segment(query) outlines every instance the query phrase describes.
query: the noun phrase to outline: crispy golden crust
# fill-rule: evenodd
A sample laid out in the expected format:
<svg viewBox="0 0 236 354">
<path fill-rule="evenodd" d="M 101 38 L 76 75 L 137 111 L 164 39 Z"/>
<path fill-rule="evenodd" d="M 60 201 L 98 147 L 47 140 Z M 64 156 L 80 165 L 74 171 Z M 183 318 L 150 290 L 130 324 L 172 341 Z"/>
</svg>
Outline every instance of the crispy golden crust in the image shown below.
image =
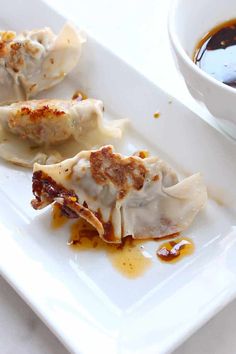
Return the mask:
<svg viewBox="0 0 236 354">
<path fill-rule="evenodd" d="M 23 56 L 21 52 L 21 51 L 23 47 L 21 43 L 17 42 L 13 42 L 8 48 L 8 54 L 7 52 L 8 58 L 6 65 L 7 66 L 11 68 L 16 73 L 20 71 L 20 70 L 24 65 L 25 64 Z"/>
<path fill-rule="evenodd" d="M 90 158 L 91 172 L 92 176 L 97 183 L 103 185 L 111 181 L 121 192 L 124 196 L 131 187 L 139 191 L 143 186 L 147 170 L 146 169 L 143 163 L 139 158 L 135 157 L 122 158 L 121 155 L 112 152 L 112 147 L 108 146 L 96 151 L 91 153 Z"/>
<path fill-rule="evenodd" d="M 48 118 L 46 119 L 52 118 L 59 117 L 65 114 L 65 112 L 56 108 L 49 107 L 48 105 L 43 105 L 40 107 L 36 108 L 36 109 L 25 106 L 18 110 L 16 112 L 12 117 L 12 120 L 16 120 L 21 118 L 23 116 L 28 116 L 31 121 L 35 121 L 40 120 L 44 118 Z"/>
<path fill-rule="evenodd" d="M 11 41 L 16 37 L 16 33 L 12 31 L 0 31 L 1 42 L 2 41 L 7 42 Z"/>
<path fill-rule="evenodd" d="M 45 129 L 42 125 L 43 121 L 47 122 L 47 126 L 52 120 L 53 125 L 53 119 L 55 124 L 57 123 L 57 119 L 63 117 L 66 113 L 66 112 L 57 108 L 53 106 L 50 107 L 47 103 L 47 100 L 43 100 L 34 107 L 31 102 L 28 106 L 26 101 L 25 106 L 18 109 L 16 108 L 11 114 L 8 120 L 8 125 L 10 129 L 19 128 L 24 130 L 18 134 L 21 136 L 27 138 L 30 133 L 39 138 Z"/>
<path fill-rule="evenodd" d="M 15 37 L 16 36 L 14 32 L 8 31 L 2 31 L 4 32 L 0 32 L 0 56 L 1 58 L 6 56 L 7 55 L 9 50 L 8 49 L 7 44 L 12 41 Z"/>
<path fill-rule="evenodd" d="M 4 41 L 0 41 L 0 58 L 4 57 L 7 53 L 7 50 L 6 45 Z"/>
</svg>

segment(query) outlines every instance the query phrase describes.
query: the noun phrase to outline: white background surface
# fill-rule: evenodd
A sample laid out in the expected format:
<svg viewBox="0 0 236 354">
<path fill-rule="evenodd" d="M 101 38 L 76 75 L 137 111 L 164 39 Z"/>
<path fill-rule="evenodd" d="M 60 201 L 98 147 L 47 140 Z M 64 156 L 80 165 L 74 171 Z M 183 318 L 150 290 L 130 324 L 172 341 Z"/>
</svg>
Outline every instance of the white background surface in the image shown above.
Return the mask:
<svg viewBox="0 0 236 354">
<path fill-rule="evenodd" d="M 183 101 L 194 110 L 200 112 L 206 117 L 209 116 L 197 106 L 189 95 L 180 76 L 174 66 L 170 51 L 166 25 L 166 17 L 169 4 L 172 0 L 121 0 L 117 1 L 105 0 L 96 1 L 92 0 L 81 1 L 65 0 L 48 0 L 50 4 L 72 19 L 78 25 L 86 29 L 101 42 L 171 94 Z M 66 350 L 46 327 L 3 279 L 0 279 L 0 353 L 7 354 L 29 354 L 49 353 L 66 354 Z M 199 353 L 210 354 L 226 354 L 236 353 L 236 338 L 235 334 L 236 322 L 236 301 L 234 301 L 178 349 L 174 354 L 195 354 Z"/>
</svg>

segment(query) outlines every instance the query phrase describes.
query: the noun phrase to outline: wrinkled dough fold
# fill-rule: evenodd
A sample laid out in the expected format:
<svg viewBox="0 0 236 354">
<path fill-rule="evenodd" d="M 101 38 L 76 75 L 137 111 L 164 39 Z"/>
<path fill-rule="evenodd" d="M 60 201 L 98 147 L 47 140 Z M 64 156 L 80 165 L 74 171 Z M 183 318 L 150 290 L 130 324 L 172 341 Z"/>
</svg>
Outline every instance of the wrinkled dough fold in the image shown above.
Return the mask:
<svg viewBox="0 0 236 354">
<path fill-rule="evenodd" d="M 83 151 L 72 158 L 55 165 L 43 166 L 35 163 L 33 177 L 33 190 L 35 198 L 32 202 L 34 209 L 40 209 L 56 201 L 60 204 L 67 215 L 72 218 L 81 217 L 85 219 L 97 229 L 100 236 L 107 242 L 120 243 L 123 237 L 130 235 L 134 238 L 157 238 L 183 231 L 190 225 L 201 208 L 205 205 L 207 198 L 206 188 L 199 172 L 179 182 L 176 173 L 163 161 L 156 157 L 149 157 L 142 159 L 137 156 L 126 157 L 114 152 L 112 146 L 105 146 L 98 150 Z M 78 209 L 84 207 L 83 213 Z M 91 212 L 94 216 L 91 223 Z M 96 221 L 99 226 L 95 227 Z"/>
</svg>

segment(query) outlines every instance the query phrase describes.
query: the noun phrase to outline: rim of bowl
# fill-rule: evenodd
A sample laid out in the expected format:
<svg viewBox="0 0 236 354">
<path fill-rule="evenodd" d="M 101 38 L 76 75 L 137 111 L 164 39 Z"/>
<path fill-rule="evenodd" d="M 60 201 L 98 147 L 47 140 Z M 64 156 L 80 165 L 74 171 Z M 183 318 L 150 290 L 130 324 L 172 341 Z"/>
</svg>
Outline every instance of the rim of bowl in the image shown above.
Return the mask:
<svg viewBox="0 0 236 354">
<path fill-rule="evenodd" d="M 175 13 L 178 6 L 178 3 L 184 0 L 173 0 L 172 4 L 170 6 L 168 16 L 168 32 L 170 40 L 173 46 L 182 58 L 187 66 L 194 71 L 204 79 L 219 87 L 219 88 L 227 91 L 235 95 L 236 95 L 236 89 L 229 86 L 217 80 L 206 73 L 197 66 L 191 59 L 187 54 L 182 46 L 178 37 L 175 30 Z"/>
</svg>

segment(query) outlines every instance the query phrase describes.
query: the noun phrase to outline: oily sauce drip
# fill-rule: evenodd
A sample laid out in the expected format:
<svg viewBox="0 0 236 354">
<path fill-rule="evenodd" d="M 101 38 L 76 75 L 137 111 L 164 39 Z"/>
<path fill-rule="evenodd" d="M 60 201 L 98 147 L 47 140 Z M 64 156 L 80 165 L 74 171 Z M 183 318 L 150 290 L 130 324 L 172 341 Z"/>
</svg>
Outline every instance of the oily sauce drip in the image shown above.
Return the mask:
<svg viewBox="0 0 236 354">
<path fill-rule="evenodd" d="M 55 202 L 52 208 L 51 226 L 53 229 L 57 229 L 61 227 L 66 223 L 67 223 L 68 219 L 62 212 L 61 205 Z"/>
<path fill-rule="evenodd" d="M 72 225 L 71 230 L 71 235 L 70 240 L 68 243 L 70 246 L 79 251 L 84 251 L 88 250 L 97 251 L 105 251 L 114 268 L 118 270 L 121 274 L 129 278 L 136 278 L 146 272 L 152 263 L 150 255 L 146 252 L 144 247 L 145 241 L 138 240 L 134 240 L 130 237 L 126 237 L 121 244 L 110 244 L 103 241 L 98 235 L 97 231 L 89 224 L 84 220 L 81 217 L 76 223 Z"/>
<path fill-rule="evenodd" d="M 161 247 L 157 250 L 157 254 L 158 258 L 165 262 L 169 262 L 173 263 L 180 260 L 184 257 L 192 254 L 194 250 L 194 245 L 192 241 L 190 239 L 186 238 L 180 238 L 166 242 L 160 246 Z"/>
<path fill-rule="evenodd" d="M 77 222 L 71 225 L 70 239 L 68 242 L 68 246 L 72 246 L 77 250 L 88 250 L 103 249 L 104 245 L 103 247 L 104 242 L 98 235 L 98 233 L 95 228 L 83 219 L 79 218 Z"/>
<path fill-rule="evenodd" d="M 130 278 L 136 278 L 146 272 L 152 264 L 152 258 L 145 248 L 145 243 L 150 240 L 142 240 L 134 239 L 130 236 L 124 238 L 121 244 L 114 244 L 106 242 L 100 238 L 96 229 L 85 220 L 83 218 L 79 218 L 76 222 L 71 225 L 70 238 L 68 245 L 77 251 L 104 251 L 115 269 L 117 269 L 123 276 Z M 165 242 L 158 250 L 157 253 L 158 258 L 165 262 L 173 263 L 181 259 L 185 256 L 192 254 L 194 250 L 194 246 L 191 240 L 187 238 L 180 238 L 178 233 L 161 238 L 163 239 L 168 238 L 176 238 Z M 57 229 L 65 224 L 69 220 L 61 208 L 61 204 L 55 203 L 53 206 L 51 223 L 52 229 Z M 159 242 L 162 239 L 152 239 Z"/>
<path fill-rule="evenodd" d="M 229 21 L 225 22 L 214 28 L 201 39 L 196 48 L 193 59 L 196 65 L 200 67 L 204 71 L 219 81 L 232 87 L 236 87 L 236 19 L 234 19 Z"/>
</svg>

